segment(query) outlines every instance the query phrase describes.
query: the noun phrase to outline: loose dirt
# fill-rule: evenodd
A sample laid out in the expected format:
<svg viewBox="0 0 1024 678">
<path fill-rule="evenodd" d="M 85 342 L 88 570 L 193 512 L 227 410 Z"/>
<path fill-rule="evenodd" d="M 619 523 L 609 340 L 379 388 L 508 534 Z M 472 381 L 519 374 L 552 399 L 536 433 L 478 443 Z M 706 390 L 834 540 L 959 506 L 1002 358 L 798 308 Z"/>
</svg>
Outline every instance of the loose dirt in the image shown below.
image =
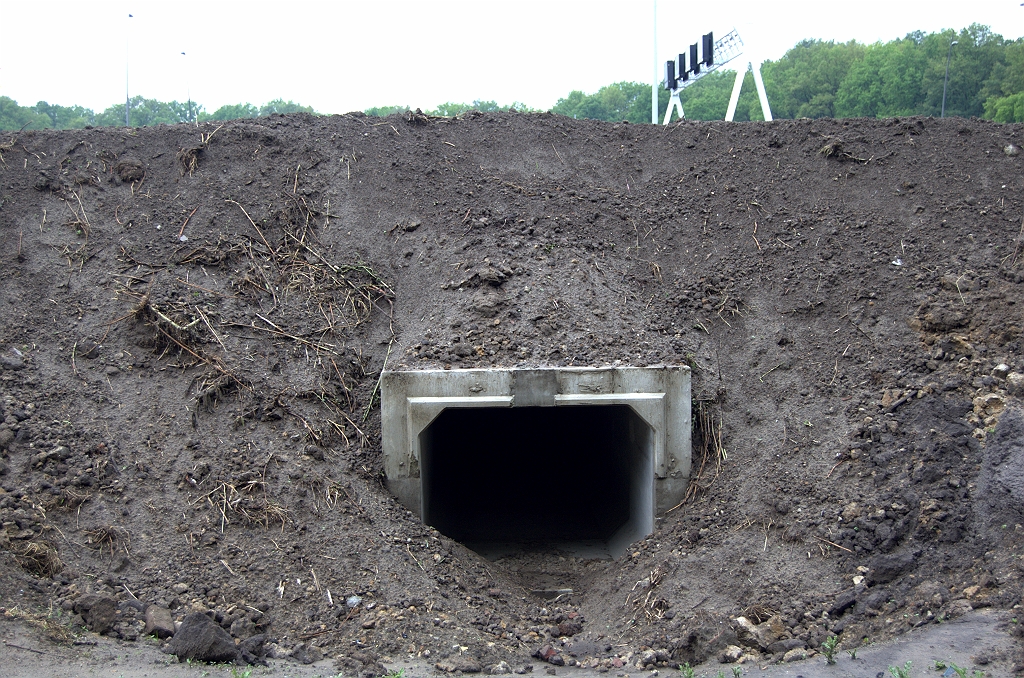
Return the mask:
<svg viewBox="0 0 1024 678">
<path fill-rule="evenodd" d="M 94 632 L 140 645 L 149 643 L 146 611 L 206 612 L 238 641 L 265 633 L 262 655 L 366 676 L 402 660 L 449 672 L 589 669 L 622 673 L 744 658 L 751 667 L 814 651 L 835 634 L 843 651 L 988 609 L 1000 622 L 984 626 L 998 652 L 972 654 L 974 665 L 996 675 L 1024 670 L 1017 616 L 1024 568 L 1024 360 L 1021 349 L 1024 284 L 1024 127 L 961 119 L 817 120 L 636 126 L 531 114 L 468 114 L 462 117 L 277 116 L 215 125 L 20 133 L 0 139 L 0 451 L 0 602 L 7 623 L 40 632 L 71 653 Z M 378 379 L 382 368 L 687 364 L 694 373 L 694 473 L 687 501 L 658 520 L 656 531 L 616 562 L 541 552 L 489 561 L 417 521 L 383 489 Z M 574 476 L 555 461 L 535 474 L 548 489 L 552 521 L 574 500 Z M 571 588 L 551 599 L 533 591 Z"/>
</svg>

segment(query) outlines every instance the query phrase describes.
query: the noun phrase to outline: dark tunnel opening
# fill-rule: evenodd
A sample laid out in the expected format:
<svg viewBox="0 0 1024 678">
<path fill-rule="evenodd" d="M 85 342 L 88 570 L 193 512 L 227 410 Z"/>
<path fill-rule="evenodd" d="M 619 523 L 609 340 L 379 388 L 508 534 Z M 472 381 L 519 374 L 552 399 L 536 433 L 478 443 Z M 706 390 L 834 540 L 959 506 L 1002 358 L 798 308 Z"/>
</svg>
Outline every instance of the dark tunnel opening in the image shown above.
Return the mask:
<svg viewBox="0 0 1024 678">
<path fill-rule="evenodd" d="M 548 407 L 446 409 L 420 434 L 423 520 L 448 536 L 472 547 L 500 544 L 542 548 L 592 542 L 607 544 L 619 535 L 645 534 L 644 520 L 649 518 L 651 502 L 653 430 L 627 405 L 580 405 Z"/>
</svg>

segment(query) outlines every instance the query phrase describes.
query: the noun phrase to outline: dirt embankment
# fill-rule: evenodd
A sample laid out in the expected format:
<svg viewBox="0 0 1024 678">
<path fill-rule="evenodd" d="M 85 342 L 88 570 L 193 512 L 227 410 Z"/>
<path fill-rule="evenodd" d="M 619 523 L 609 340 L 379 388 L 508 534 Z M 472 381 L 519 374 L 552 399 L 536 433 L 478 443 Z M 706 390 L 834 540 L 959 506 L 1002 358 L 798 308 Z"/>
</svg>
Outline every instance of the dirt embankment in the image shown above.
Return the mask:
<svg viewBox="0 0 1024 678">
<path fill-rule="evenodd" d="M 764 662 L 837 635 L 846 648 L 987 607 L 1009 610 L 1020 603 L 1024 430 L 1021 340 L 1024 282 L 1022 126 L 953 119 L 687 123 L 667 128 L 568 120 L 552 115 L 469 114 L 461 119 L 276 116 L 215 126 L 23 133 L 0 144 L 0 369 L 1 603 L 9 615 L 63 629 L 82 625 L 129 640 L 140 637 L 150 605 L 176 619 L 205 610 L 238 641 L 265 632 L 268 652 L 304 660 L 335 656 L 345 672 L 377 672 L 379 658 L 425 657 L 447 670 L 522 668 L 545 643 L 565 663 L 616 669 L 715 660 L 732 645 Z M 614 364 L 689 364 L 695 372 L 695 471 L 690 498 L 617 563 L 541 553 L 489 562 L 418 522 L 382 489 L 377 381 L 382 368 Z M 550 489 L 551 520 L 575 498 L 573 476 L 554 464 L 537 475 Z M 554 585 L 574 592 L 554 601 L 529 591 Z"/>
</svg>

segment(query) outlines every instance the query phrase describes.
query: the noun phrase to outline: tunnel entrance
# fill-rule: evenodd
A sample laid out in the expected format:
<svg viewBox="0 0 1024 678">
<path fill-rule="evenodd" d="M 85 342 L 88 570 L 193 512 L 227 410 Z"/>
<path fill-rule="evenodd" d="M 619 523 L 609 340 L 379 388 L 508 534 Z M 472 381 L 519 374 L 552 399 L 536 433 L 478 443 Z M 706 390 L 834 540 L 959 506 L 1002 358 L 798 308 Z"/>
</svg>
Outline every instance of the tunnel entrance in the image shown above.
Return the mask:
<svg viewBox="0 0 1024 678">
<path fill-rule="evenodd" d="M 388 489 L 410 510 L 443 533 L 492 558 L 514 550 L 560 550 L 578 554 L 618 557 L 630 543 L 653 532 L 654 516 L 678 504 L 685 494 L 690 468 L 690 374 L 687 366 L 642 367 L 437 370 L 385 372 L 382 376 L 382 442 Z"/>
<path fill-rule="evenodd" d="M 444 410 L 420 435 L 423 521 L 447 535 L 484 554 L 500 554 L 512 548 L 552 549 L 608 555 L 650 532 L 653 522 L 652 471 L 654 432 L 628 405 L 585 405 L 572 407 L 472 408 Z"/>
</svg>

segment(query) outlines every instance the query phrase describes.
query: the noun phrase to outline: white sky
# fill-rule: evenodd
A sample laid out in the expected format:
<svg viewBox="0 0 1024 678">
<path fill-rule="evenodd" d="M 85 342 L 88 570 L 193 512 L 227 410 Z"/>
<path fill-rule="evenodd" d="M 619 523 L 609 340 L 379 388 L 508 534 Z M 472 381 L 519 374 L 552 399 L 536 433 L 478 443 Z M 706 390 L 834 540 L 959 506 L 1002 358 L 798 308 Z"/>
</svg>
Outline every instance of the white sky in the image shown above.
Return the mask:
<svg viewBox="0 0 1024 678">
<path fill-rule="evenodd" d="M 623 80 L 651 82 L 654 69 L 652 0 L 419 0 L 362 0 L 358 2 L 133 0 L 4 0 L 0 6 L 0 94 L 28 106 L 42 100 L 61 105 L 81 105 L 100 111 L 125 99 L 127 53 L 129 93 L 166 101 L 193 98 L 211 112 L 223 104 L 250 102 L 258 106 L 276 98 L 290 99 L 324 113 L 341 113 L 394 103 L 428 109 L 447 101 L 494 100 L 503 105 L 516 101 L 544 110 L 576 88 L 591 94 L 604 85 Z M 1008 39 L 1024 36 L 1024 8 L 1019 0 L 849 0 L 842 2 L 718 0 L 657 0 L 659 64 L 713 30 L 717 39 L 735 27 L 747 45 L 764 59 L 777 59 L 801 39 L 888 41 L 915 30 L 930 32 L 982 23 Z"/>
</svg>

